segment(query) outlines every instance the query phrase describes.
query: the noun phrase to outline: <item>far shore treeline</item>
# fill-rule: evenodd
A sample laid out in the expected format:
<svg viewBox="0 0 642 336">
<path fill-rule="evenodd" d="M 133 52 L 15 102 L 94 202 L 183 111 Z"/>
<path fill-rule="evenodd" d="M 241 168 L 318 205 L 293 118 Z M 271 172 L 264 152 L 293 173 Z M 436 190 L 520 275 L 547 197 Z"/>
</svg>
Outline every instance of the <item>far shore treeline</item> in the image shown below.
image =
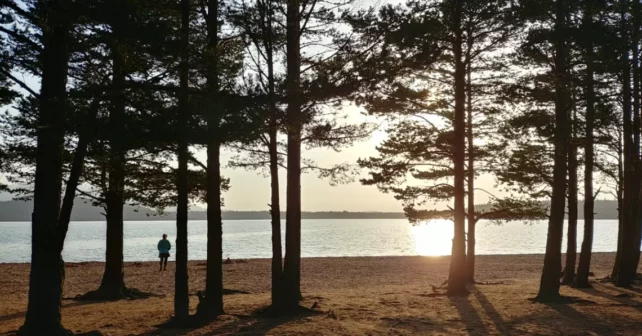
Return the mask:
<svg viewBox="0 0 642 336">
<path fill-rule="evenodd" d="M 406 219 L 404 212 L 342 211 L 302 211 L 302 219 Z M 5 201 L 0 203 L 0 222 L 30 222 L 30 215 L 33 208 L 33 203 L 29 201 Z M 175 211 L 166 211 L 161 213 L 146 207 L 124 206 L 123 215 L 125 221 L 140 221 L 173 220 L 177 217 Z M 74 206 L 71 217 L 71 221 L 105 221 L 104 209 L 94 206 L 79 199 Z M 222 211 L 222 220 L 271 220 L 269 211 L 230 211 Z M 595 201 L 595 220 L 617 220 L 617 202 L 608 200 Z M 207 212 L 203 209 L 189 211 L 189 218 L 193 221 L 207 220 Z M 482 209 L 486 205 L 477 205 L 476 209 Z M 580 201 L 578 206 L 583 207 L 584 202 Z M 579 219 L 583 219 L 583 213 L 579 213 Z M 281 218 L 285 218 L 284 210 L 281 214 Z"/>
</svg>

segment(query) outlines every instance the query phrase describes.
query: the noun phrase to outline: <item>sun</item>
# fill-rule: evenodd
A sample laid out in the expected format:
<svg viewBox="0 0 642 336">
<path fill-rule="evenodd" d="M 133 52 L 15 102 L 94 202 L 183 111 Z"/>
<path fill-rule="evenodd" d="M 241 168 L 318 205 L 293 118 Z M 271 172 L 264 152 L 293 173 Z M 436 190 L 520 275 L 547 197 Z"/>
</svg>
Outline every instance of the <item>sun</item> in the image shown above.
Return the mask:
<svg viewBox="0 0 642 336">
<path fill-rule="evenodd" d="M 454 234 L 454 229 L 452 221 L 448 220 L 432 220 L 410 227 L 412 237 L 414 238 L 415 244 L 415 251 L 418 255 L 425 256 L 442 256 L 451 254 L 452 245 L 452 241 Z"/>
</svg>

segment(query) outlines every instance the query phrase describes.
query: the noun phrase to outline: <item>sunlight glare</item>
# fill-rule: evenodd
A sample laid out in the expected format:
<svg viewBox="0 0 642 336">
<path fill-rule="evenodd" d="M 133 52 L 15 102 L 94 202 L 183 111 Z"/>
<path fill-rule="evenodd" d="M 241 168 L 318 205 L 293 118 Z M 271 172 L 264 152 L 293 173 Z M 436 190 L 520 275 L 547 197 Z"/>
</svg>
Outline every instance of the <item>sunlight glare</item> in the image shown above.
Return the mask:
<svg viewBox="0 0 642 336">
<path fill-rule="evenodd" d="M 410 227 L 411 233 L 415 242 L 415 250 L 418 255 L 425 256 L 436 256 L 451 255 L 452 241 L 454 233 L 453 223 L 449 220 L 431 220 L 426 222 Z"/>
</svg>

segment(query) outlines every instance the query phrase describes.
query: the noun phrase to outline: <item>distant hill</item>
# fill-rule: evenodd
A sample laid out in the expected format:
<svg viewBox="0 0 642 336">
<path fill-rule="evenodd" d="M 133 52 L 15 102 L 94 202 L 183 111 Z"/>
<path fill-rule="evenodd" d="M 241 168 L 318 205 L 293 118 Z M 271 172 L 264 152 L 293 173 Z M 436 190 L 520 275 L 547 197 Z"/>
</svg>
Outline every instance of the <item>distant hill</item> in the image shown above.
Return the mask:
<svg viewBox="0 0 642 336">
<path fill-rule="evenodd" d="M 389 212 L 335 212 L 329 211 L 327 212 L 303 212 L 302 218 L 307 219 L 401 219 L 405 218 L 403 213 Z M 0 222 L 13 222 L 30 221 L 33 208 L 33 203 L 30 201 L 26 202 L 20 201 L 0 201 Z M 161 216 L 157 215 L 153 210 L 142 207 L 125 206 L 124 213 L 124 218 L 128 221 L 171 220 L 175 219 L 175 211 L 167 211 Z M 94 207 L 88 202 L 78 199 L 74 204 L 71 221 L 104 221 L 103 208 Z M 223 220 L 255 220 L 270 219 L 270 215 L 268 211 L 223 211 Z M 188 217 L 192 220 L 206 220 L 206 212 L 197 207 L 198 211 L 191 211 Z M 281 218 L 285 218 L 285 213 L 283 213 Z"/>
<path fill-rule="evenodd" d="M 596 200 L 594 207 L 595 219 L 601 219 L 605 220 L 616 219 L 618 218 L 617 203 L 616 201 L 606 200 Z M 584 201 L 578 201 L 578 219 L 584 219 L 584 215 L 583 211 L 584 207 Z M 490 208 L 490 206 L 486 204 L 479 204 L 481 205 L 476 205 L 476 209 L 480 210 L 484 210 Z"/>
<path fill-rule="evenodd" d="M 302 219 L 405 219 L 404 214 L 400 212 L 358 212 L 336 211 L 324 211 L 320 212 L 302 212 Z M 0 222 L 23 221 L 30 221 L 33 203 L 20 201 L 0 201 Z M 142 207 L 125 206 L 124 219 L 130 221 L 171 220 L 175 219 L 175 212 L 169 211 L 160 216 L 150 209 Z M 75 203 L 71 219 L 75 221 L 104 221 L 103 209 L 94 207 L 89 203 L 79 199 Z M 223 220 L 259 220 L 270 219 L 269 211 L 223 211 Z M 617 202 L 601 200 L 595 203 L 596 219 L 617 219 Z M 199 209 L 201 211 L 191 211 L 188 217 L 192 220 L 206 220 L 206 212 Z M 579 218 L 583 220 L 583 210 L 584 202 L 579 202 Z M 478 205 L 477 208 L 484 208 L 486 205 Z M 281 218 L 285 218 L 284 212 Z"/>
</svg>

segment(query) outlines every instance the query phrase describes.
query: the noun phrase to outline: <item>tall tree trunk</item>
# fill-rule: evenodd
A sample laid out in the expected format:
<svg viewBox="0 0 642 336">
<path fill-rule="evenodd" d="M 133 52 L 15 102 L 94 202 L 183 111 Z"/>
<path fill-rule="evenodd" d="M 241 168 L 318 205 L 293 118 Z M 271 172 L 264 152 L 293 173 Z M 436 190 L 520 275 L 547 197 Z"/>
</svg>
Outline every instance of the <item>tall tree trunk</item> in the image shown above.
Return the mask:
<svg viewBox="0 0 642 336">
<path fill-rule="evenodd" d="M 569 144 L 568 169 L 568 220 L 567 243 L 566 260 L 564 276 L 563 275 L 562 284 L 567 285 L 572 285 L 575 277 L 575 268 L 577 256 L 577 236 L 578 214 L 578 176 L 577 171 L 578 167 L 577 154 L 577 147 L 575 141 L 577 135 L 575 131 L 577 119 L 575 111 L 574 116 L 571 122 L 572 135 Z"/>
<path fill-rule="evenodd" d="M 297 308 L 301 297 L 300 285 L 301 243 L 301 141 L 302 123 L 300 93 L 300 23 L 299 0 L 287 0 L 287 7 L 287 94 L 288 98 L 287 115 L 287 134 L 288 138 L 287 153 L 287 188 L 286 203 L 287 207 L 286 220 L 286 249 L 284 261 L 283 281 L 284 307 L 289 310 Z"/>
<path fill-rule="evenodd" d="M 219 108 L 217 110 L 219 85 L 218 78 L 218 40 L 219 0 L 209 0 L 206 19 L 208 32 L 207 91 L 209 100 L 207 106 L 208 141 L 207 148 L 207 201 L 208 205 L 207 212 L 208 231 L 207 254 L 206 294 L 200 301 L 197 313 L 207 319 L 215 317 L 224 313 L 223 303 L 222 238 L 221 185 L 220 150 L 221 145 L 220 130 L 221 117 Z"/>
<path fill-rule="evenodd" d="M 617 277 L 617 273 L 619 268 L 619 264 L 620 256 L 622 249 L 622 243 L 623 219 L 624 215 L 623 212 L 624 202 L 623 198 L 624 170 L 624 166 L 623 159 L 624 155 L 623 148 L 623 131 L 618 131 L 619 138 L 618 149 L 618 177 L 616 193 L 618 208 L 618 237 L 617 246 L 616 257 L 612 271 L 610 277 L 614 281 Z"/>
<path fill-rule="evenodd" d="M 102 294 L 100 299 L 118 299 L 126 296 L 123 291 L 124 287 L 123 239 L 124 233 L 124 222 L 123 218 L 124 200 L 124 156 L 119 153 L 111 153 L 109 177 L 109 187 L 107 195 L 106 208 L 106 258 L 104 274 L 98 292 Z"/>
<path fill-rule="evenodd" d="M 622 12 L 621 24 L 623 47 L 623 52 L 621 61 L 623 85 L 622 89 L 623 99 L 623 117 L 624 177 L 623 204 L 622 217 L 622 234 L 619 238 L 621 241 L 621 249 L 617 263 L 618 267 L 615 279 L 615 285 L 624 287 L 629 286 L 631 282 L 631 276 L 630 271 L 633 258 L 633 249 L 635 245 L 635 230 L 636 224 L 633 219 L 633 211 L 632 207 L 634 178 L 633 139 L 632 113 L 631 102 L 631 71 L 629 57 L 628 25 L 626 21 L 626 17 L 625 12 Z M 628 5 L 626 0 L 622 0 L 622 4 Z"/>
<path fill-rule="evenodd" d="M 126 297 L 124 281 L 123 246 L 124 218 L 123 220 L 126 154 L 124 129 L 125 123 L 126 103 L 124 90 L 126 73 L 125 68 L 126 59 L 125 52 L 125 37 L 127 33 L 127 0 L 121 0 L 118 5 L 123 9 L 121 14 L 113 18 L 112 29 L 113 39 L 112 50 L 112 74 L 111 103 L 109 121 L 109 136 L 108 187 L 106 198 L 106 258 L 105 269 L 100 287 L 97 292 L 88 294 L 87 298 L 93 298 L 93 294 L 97 295 L 96 299 L 117 299 Z"/>
<path fill-rule="evenodd" d="M 271 188 L 271 202 L 270 206 L 272 233 L 272 250 L 273 254 L 272 263 L 272 298 L 273 302 L 279 300 L 280 281 L 282 274 L 282 253 L 281 240 L 280 207 L 279 182 L 277 143 L 277 131 L 275 125 L 271 125 L 269 133 L 270 144 L 269 146 L 270 166 Z"/>
<path fill-rule="evenodd" d="M 640 211 L 640 186 L 641 180 L 640 171 L 641 167 L 640 154 L 640 84 L 639 44 L 640 18 L 640 1 L 633 1 L 632 13 L 633 19 L 632 44 L 633 89 L 633 133 L 634 141 L 632 151 L 634 166 L 633 178 L 634 188 L 632 192 L 632 201 L 631 205 L 632 211 L 633 226 L 635 226 L 635 240 L 632 247 L 632 262 L 630 266 L 631 277 L 636 277 L 640 257 L 641 221 L 642 210 Z"/>
<path fill-rule="evenodd" d="M 560 298 L 559 290 L 560 284 L 559 278 L 561 271 L 561 250 L 565 212 L 566 180 L 568 148 L 569 120 L 569 111 L 570 101 L 568 86 L 567 51 L 567 33 L 566 20 L 568 13 L 568 6 L 565 0 L 556 0 L 556 19 L 554 31 L 555 63 L 555 75 L 556 79 L 555 90 L 555 106 L 554 161 L 552 194 L 544 265 L 538 294 L 536 298 L 539 301 L 554 301 Z"/>
<path fill-rule="evenodd" d="M 276 94 L 274 70 L 274 60 L 273 56 L 274 50 L 273 39 L 273 15 L 272 0 L 262 2 L 261 12 L 262 19 L 265 20 L 264 45 L 266 57 L 268 78 L 268 87 L 270 98 L 270 116 L 268 127 L 268 138 L 269 164 L 271 184 L 271 202 L 270 207 L 272 236 L 271 293 L 272 306 L 278 310 L 282 308 L 282 303 L 283 297 L 282 293 L 283 287 L 282 281 L 283 273 L 283 265 L 281 227 L 281 216 L 279 182 L 278 130 L 279 120 L 279 110 L 276 104 Z"/>
<path fill-rule="evenodd" d="M 584 193 L 585 197 L 584 212 L 584 230 L 578 267 L 576 276 L 574 282 L 574 287 L 581 288 L 586 288 L 590 286 L 588 278 L 589 277 L 594 231 L 594 206 L 593 183 L 594 151 L 594 132 L 595 112 L 594 108 L 595 100 L 594 83 L 593 44 L 589 32 L 593 32 L 593 4 L 591 0 L 585 2 L 585 7 L 583 21 L 583 26 L 588 38 L 585 37 L 583 43 L 586 66 L 585 90 L 586 110 L 586 127 L 584 183 Z"/>
<path fill-rule="evenodd" d="M 456 0 L 454 4 L 452 20 L 452 30 L 455 34 L 455 40 L 453 46 L 453 50 L 455 61 L 455 99 L 453 148 L 454 174 L 454 232 L 447 291 L 448 295 L 460 295 L 466 292 L 465 286 L 466 282 L 465 220 L 466 216 L 465 209 L 465 150 L 466 130 L 465 97 L 465 81 L 466 71 L 462 53 L 463 32 L 461 27 L 463 0 Z"/>
<path fill-rule="evenodd" d="M 467 81 L 466 85 L 467 91 L 467 151 L 468 156 L 467 185 L 468 216 L 467 218 L 468 222 L 466 264 L 467 262 L 467 282 L 474 282 L 475 270 L 476 219 L 475 212 L 474 185 L 475 180 L 474 161 L 474 143 L 472 101 L 472 88 L 471 71 L 472 63 L 469 57 L 467 64 Z M 468 51 L 472 47 L 469 42 Z"/>
<path fill-rule="evenodd" d="M 58 251 L 62 253 L 71 218 L 76 192 L 83 170 L 88 145 L 95 136 L 96 124 L 100 101 L 100 97 L 95 97 L 89 107 L 87 118 L 79 132 L 78 142 L 75 151 L 66 187 L 58 221 Z"/>
<path fill-rule="evenodd" d="M 42 64 L 41 90 L 39 100 L 39 106 L 34 199 L 34 208 L 32 216 L 32 254 L 27 313 L 24 324 L 19 331 L 19 335 L 68 335 L 61 323 L 61 305 L 64 270 L 58 242 L 51 237 L 57 237 L 61 191 L 65 117 L 67 110 L 67 94 L 66 90 L 69 53 L 69 35 L 70 27 L 67 8 L 68 2 L 61 0 L 43 2 L 44 15 L 47 23 L 47 29 L 43 29 L 42 36 L 43 47 L 39 57 Z"/>
<path fill-rule="evenodd" d="M 176 237 L 176 258 L 174 312 L 176 320 L 181 322 L 186 321 L 189 316 L 189 301 L 188 270 L 187 266 L 188 258 L 188 165 L 189 157 L 187 135 L 190 116 L 189 93 L 189 0 L 181 0 L 181 50 L 180 85 L 178 127 L 178 148 L 177 155 L 178 159 L 177 182 L 176 180 L 178 198 L 177 202 L 176 225 L 177 232 Z"/>
<path fill-rule="evenodd" d="M 277 144 L 277 132 L 276 125 L 271 125 L 269 135 L 270 142 L 269 146 L 270 166 L 271 190 L 271 201 L 270 208 L 272 236 L 272 265 L 271 263 L 272 279 L 271 298 L 273 307 L 278 308 L 282 307 L 282 296 L 281 291 L 283 290 L 282 279 L 283 275 L 282 256 L 280 204 L 279 185 L 279 180 Z"/>
</svg>

